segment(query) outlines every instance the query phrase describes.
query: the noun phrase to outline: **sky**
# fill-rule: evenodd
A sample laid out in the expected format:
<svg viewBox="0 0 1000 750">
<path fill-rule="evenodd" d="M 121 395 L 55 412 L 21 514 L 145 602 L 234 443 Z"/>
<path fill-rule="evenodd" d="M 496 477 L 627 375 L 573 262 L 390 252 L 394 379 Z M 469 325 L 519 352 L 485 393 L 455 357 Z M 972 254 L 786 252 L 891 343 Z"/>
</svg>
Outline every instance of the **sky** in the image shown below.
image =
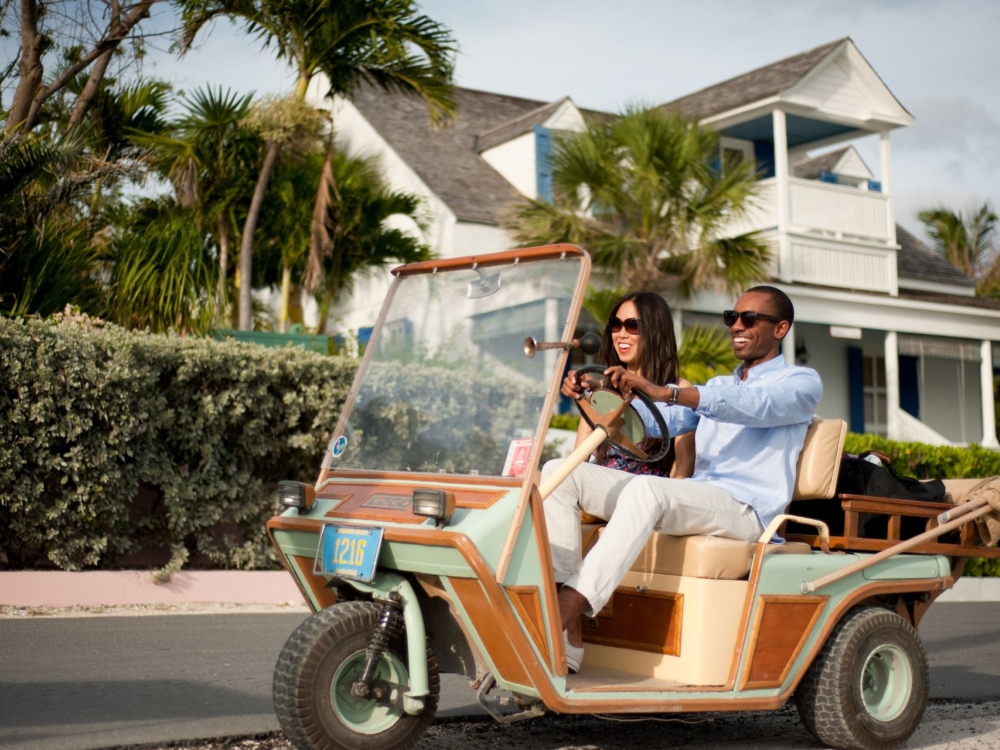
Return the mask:
<svg viewBox="0 0 1000 750">
<path fill-rule="evenodd" d="M 920 230 L 915 212 L 941 203 L 957 210 L 988 198 L 1000 209 L 1000 3 L 995 0 L 717 0 L 616 0 L 423 0 L 422 12 L 451 28 L 460 46 L 455 80 L 461 86 L 550 101 L 569 95 L 578 106 L 614 112 L 631 103 L 658 104 L 830 41 L 849 35 L 890 89 L 916 119 L 914 125 L 892 132 L 893 176 L 897 220 L 912 230 Z M 179 60 L 164 49 L 150 53 L 145 72 L 174 81 L 182 89 L 209 83 L 245 91 L 286 92 L 293 86 L 290 71 L 228 21 L 213 25 L 194 50 Z M 879 173 L 878 141 L 875 136 L 855 142 L 870 168 Z M 159 25 L 170 24 L 169 11 L 160 5 L 152 21 Z"/>
</svg>

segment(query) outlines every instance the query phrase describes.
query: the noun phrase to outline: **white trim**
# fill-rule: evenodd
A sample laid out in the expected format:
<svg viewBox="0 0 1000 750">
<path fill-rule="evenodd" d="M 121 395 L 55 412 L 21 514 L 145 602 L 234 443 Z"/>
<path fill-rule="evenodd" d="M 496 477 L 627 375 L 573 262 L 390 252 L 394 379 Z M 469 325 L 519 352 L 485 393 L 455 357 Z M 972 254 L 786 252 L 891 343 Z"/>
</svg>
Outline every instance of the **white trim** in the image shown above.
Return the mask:
<svg viewBox="0 0 1000 750">
<path fill-rule="evenodd" d="M 975 289 L 971 287 L 962 286 L 939 282 L 935 282 L 901 277 L 899 280 L 899 286 L 900 290 L 923 291 L 961 296 L 976 297 Z"/>
<path fill-rule="evenodd" d="M 896 440 L 900 439 L 899 420 L 898 415 L 900 411 L 899 368 L 898 353 L 898 334 L 894 331 L 888 331 L 885 335 L 884 349 L 886 384 L 886 409 L 887 439 Z"/>
<path fill-rule="evenodd" d="M 852 141 L 860 138 L 875 135 L 881 131 L 858 128 L 833 136 L 791 148 L 789 151 L 790 158 L 796 159 L 807 154 L 808 152 L 818 150 L 828 146 L 837 145 L 848 141 Z"/>
<path fill-rule="evenodd" d="M 981 446 L 992 448 L 1000 448 L 1000 442 L 997 438 L 996 431 L 994 396 L 992 354 L 992 342 L 985 340 L 981 342 L 980 381 L 982 416 L 982 433 Z"/>
<path fill-rule="evenodd" d="M 726 150 L 737 151 L 741 153 L 746 161 L 752 164 L 756 164 L 756 159 L 754 149 L 754 142 L 749 140 L 734 138 L 726 136 L 720 136 L 719 140 L 720 162 L 720 169 L 725 171 L 725 161 L 723 157 Z"/>
</svg>

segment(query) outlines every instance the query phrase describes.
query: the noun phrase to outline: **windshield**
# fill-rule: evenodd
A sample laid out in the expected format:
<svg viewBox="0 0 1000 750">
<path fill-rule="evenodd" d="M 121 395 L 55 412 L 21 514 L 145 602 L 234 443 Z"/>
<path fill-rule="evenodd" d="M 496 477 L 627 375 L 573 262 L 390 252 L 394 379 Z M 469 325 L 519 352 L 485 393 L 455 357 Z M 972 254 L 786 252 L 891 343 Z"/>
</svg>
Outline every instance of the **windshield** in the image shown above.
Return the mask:
<svg viewBox="0 0 1000 750">
<path fill-rule="evenodd" d="M 469 475 L 516 476 L 525 474 L 548 391 L 562 357 L 562 350 L 541 351 L 529 359 L 522 350 L 526 336 L 542 341 L 568 340 L 575 292 L 584 281 L 584 258 L 576 254 L 561 258 L 402 276 L 380 329 L 374 331 L 368 360 L 355 400 L 342 417 L 323 467 L 389 471 L 438 472 Z"/>
</svg>

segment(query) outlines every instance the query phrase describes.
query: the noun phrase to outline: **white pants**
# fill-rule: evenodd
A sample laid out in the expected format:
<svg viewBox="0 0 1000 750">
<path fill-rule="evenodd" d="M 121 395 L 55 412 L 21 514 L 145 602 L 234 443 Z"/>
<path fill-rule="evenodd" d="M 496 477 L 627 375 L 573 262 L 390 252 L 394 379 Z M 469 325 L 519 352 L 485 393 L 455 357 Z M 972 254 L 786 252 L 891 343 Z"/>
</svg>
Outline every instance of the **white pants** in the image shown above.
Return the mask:
<svg viewBox="0 0 1000 750">
<path fill-rule="evenodd" d="M 637 475 L 584 462 L 578 467 L 545 499 L 544 508 L 556 582 L 567 584 L 586 598 L 590 607 L 585 613 L 592 616 L 606 604 L 654 530 L 675 536 L 694 535 L 718 536 L 755 542 L 764 530 L 755 511 L 723 490 L 708 483 L 643 475 Z M 601 537 L 582 562 L 581 510 L 609 521 Z M 542 471 L 543 481 L 562 460 L 547 462 Z"/>
</svg>

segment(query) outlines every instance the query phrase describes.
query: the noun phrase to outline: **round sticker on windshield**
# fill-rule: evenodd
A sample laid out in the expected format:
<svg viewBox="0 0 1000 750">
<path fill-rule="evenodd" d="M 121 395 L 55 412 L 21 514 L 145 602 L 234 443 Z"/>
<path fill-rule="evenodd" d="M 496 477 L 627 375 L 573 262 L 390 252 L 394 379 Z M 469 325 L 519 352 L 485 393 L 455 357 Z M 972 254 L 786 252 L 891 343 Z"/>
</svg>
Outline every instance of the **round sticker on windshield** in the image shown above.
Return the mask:
<svg viewBox="0 0 1000 750">
<path fill-rule="evenodd" d="M 347 438 L 342 435 L 333 443 L 332 452 L 333 457 L 338 458 L 344 453 L 347 445 Z"/>
</svg>

